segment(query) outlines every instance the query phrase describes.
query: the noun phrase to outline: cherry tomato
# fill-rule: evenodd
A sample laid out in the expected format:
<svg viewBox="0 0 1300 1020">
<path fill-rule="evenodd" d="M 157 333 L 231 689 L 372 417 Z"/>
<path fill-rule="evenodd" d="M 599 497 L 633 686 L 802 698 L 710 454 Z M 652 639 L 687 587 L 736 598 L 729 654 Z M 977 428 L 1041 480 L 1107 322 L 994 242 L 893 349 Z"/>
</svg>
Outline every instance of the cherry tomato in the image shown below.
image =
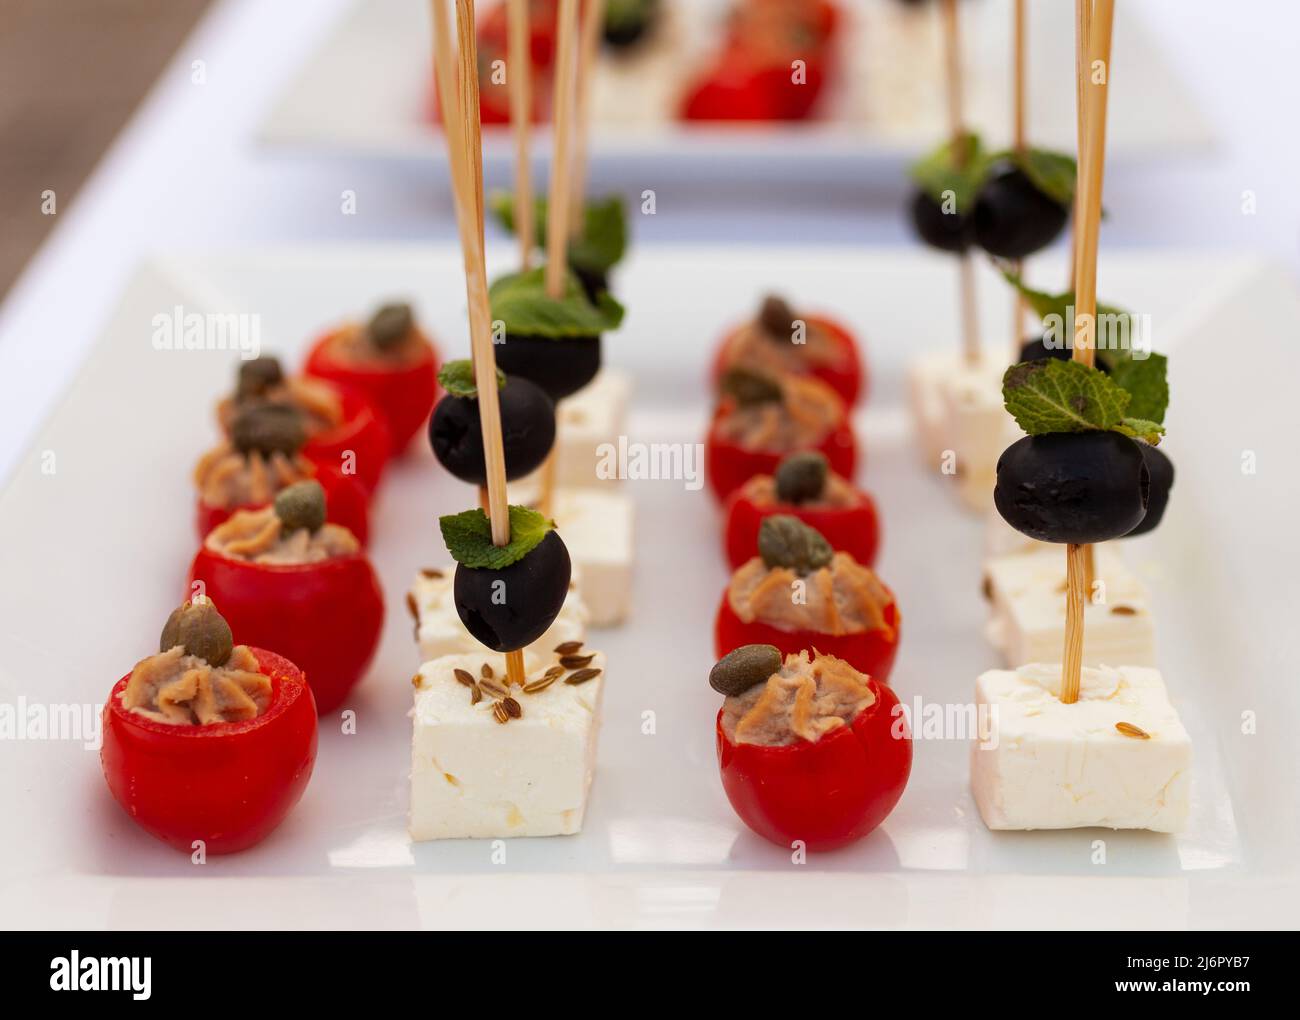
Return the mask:
<svg viewBox="0 0 1300 1020">
<path fill-rule="evenodd" d="M 304 371 L 308 375 L 338 383 L 345 390 L 351 388 L 366 396 L 387 425 L 392 456 L 400 456 L 416 433 L 422 431 L 436 402 L 437 392 L 438 352 L 431 341 L 426 344 L 423 355 L 417 360 L 397 366 L 377 362 L 373 364 L 342 361 L 331 354 L 329 342 L 334 334 L 328 333 L 314 344 L 308 355 Z"/>
<path fill-rule="evenodd" d="M 819 315 L 809 315 L 804 317 L 807 324 L 824 330 L 842 350 L 842 356 L 837 364 L 822 364 L 813 366 L 809 374 L 831 386 L 841 397 L 849 408 L 854 406 L 860 398 L 865 400 L 868 390 L 868 375 L 861 358 L 857 342 L 847 328 L 830 318 Z M 718 347 L 713 364 L 713 377 L 715 388 L 723 373 L 729 367 L 727 355 L 729 346 L 740 327 L 729 330 Z"/>
<path fill-rule="evenodd" d="M 687 89 L 680 107 L 680 118 L 694 121 L 765 121 L 779 119 L 779 105 L 764 78 L 762 70 L 751 65 L 748 61 L 723 58 L 716 66 L 704 74 Z"/>
<path fill-rule="evenodd" d="M 814 648 L 821 653 L 843 659 L 859 671 L 873 677 L 882 683 L 887 683 L 896 657 L 901 628 L 901 618 L 896 603 L 891 601 L 884 609 L 884 618 L 893 630 L 892 636 L 880 629 L 837 635 L 808 630 L 788 630 L 758 621 L 746 623 L 734 612 L 724 589 L 715 620 L 715 657 L 720 658 L 734 649 L 747 644 L 768 644 L 776 647 L 783 656 Z"/>
<path fill-rule="evenodd" d="M 223 556 L 203 546 L 194 559 L 190 572 L 191 582 L 202 581 L 205 594 L 219 606 L 238 644 L 273 645 L 297 661 L 312 689 L 319 712 L 326 713 L 338 707 L 365 672 L 377 648 L 384 612 L 381 590 L 369 561 L 361 553 L 303 564 L 259 564 Z"/>
<path fill-rule="evenodd" d="M 709 432 L 705 446 L 706 471 L 711 488 L 718 499 L 723 500 L 752 477 L 759 474 L 773 475 L 782 458 L 792 451 L 779 452 L 747 449 L 719 434 L 718 419 L 729 410 L 725 402 Z M 856 441 L 848 421 L 842 421 L 812 448 L 822 451 L 827 457 L 831 470 L 845 478 L 853 479 L 857 461 Z"/>
<path fill-rule="evenodd" d="M 343 471 L 350 470 L 370 495 L 377 489 L 390 454 L 392 444 L 387 421 L 379 415 L 368 397 L 359 389 L 334 379 L 342 403 L 343 419 L 338 426 L 311 437 L 303 448 L 303 455 L 315 464 Z"/>
<path fill-rule="evenodd" d="M 196 840 L 202 840 L 209 854 L 233 853 L 254 846 L 276 828 L 301 797 L 311 775 L 317 751 L 317 718 L 312 693 L 301 670 L 289 660 L 260 648 L 252 648 L 262 673 L 272 679 L 272 700 L 267 712 L 253 720 L 188 727 L 157 722 L 123 708 L 118 699 L 131 674 L 116 683 L 103 710 L 102 766 L 111 794 L 134 821 L 155 837 L 188 854 Z"/>
<path fill-rule="evenodd" d="M 810 851 L 834 850 L 866 836 L 886 818 L 900 799 L 910 774 L 912 751 L 910 734 L 893 690 L 872 678 L 868 683 L 877 699 L 850 722 L 813 742 L 801 741 L 783 747 L 733 743 L 724 732 L 721 710 L 715 723 L 717 752 L 723 787 L 735 812 L 755 833 L 784 848 L 801 839 Z"/>
<path fill-rule="evenodd" d="M 313 476 L 320 482 L 325 492 L 327 503 L 327 520 L 348 528 L 364 547 L 368 541 L 368 515 L 369 493 L 356 475 L 345 475 L 335 467 L 314 463 L 315 472 Z M 259 509 L 268 504 L 250 504 L 227 508 L 213 506 L 203 502 L 201 498 L 196 501 L 196 530 L 201 541 L 215 527 L 229 519 L 237 510 Z"/>
<path fill-rule="evenodd" d="M 732 493 L 725 505 L 724 548 L 729 565 L 734 571 L 755 554 L 759 529 L 764 518 L 777 514 L 792 515 L 820 532 L 835 550 L 850 553 L 859 563 L 869 566 L 874 565 L 880 541 L 880 524 L 874 500 L 865 492 L 854 490 L 861 501 L 855 506 L 828 508 L 813 508 L 777 502 L 770 506 L 760 506 L 747 496 L 743 485 Z"/>
</svg>

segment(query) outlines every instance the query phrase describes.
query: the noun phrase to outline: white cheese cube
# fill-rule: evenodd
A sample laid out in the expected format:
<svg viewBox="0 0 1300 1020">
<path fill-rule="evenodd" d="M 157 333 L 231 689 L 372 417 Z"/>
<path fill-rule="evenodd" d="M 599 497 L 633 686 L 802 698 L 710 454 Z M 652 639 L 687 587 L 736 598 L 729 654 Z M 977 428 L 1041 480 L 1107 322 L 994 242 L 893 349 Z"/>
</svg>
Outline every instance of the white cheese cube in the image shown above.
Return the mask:
<svg viewBox="0 0 1300 1020">
<path fill-rule="evenodd" d="M 449 567 L 437 575 L 420 573 L 410 590 L 418 617 L 416 628 L 416 639 L 421 663 L 449 655 L 475 653 L 483 647 L 466 629 L 455 607 L 453 589 L 454 567 Z M 560 612 L 544 634 L 525 649 L 526 657 L 536 654 L 544 658 L 550 657 L 553 649 L 561 643 L 585 639 L 590 614 L 578 590 L 577 570 Z"/>
<path fill-rule="evenodd" d="M 1059 701 L 1061 665 L 1034 664 L 1017 669 L 987 671 L 976 682 L 976 704 L 981 719 L 987 720 L 972 747 L 971 788 L 985 824 L 991 829 L 1057 829 L 1095 826 L 1177 832 L 1188 817 L 1192 752 L 1190 741 L 1157 670 L 1132 666 L 1083 670 L 1079 701 L 1068 705 Z"/>
<path fill-rule="evenodd" d="M 986 562 L 998 557 L 1037 551 L 1052 547 L 1050 543 L 1045 543 L 1031 538 L 1011 527 L 995 509 L 988 514 L 984 538 L 984 554 Z"/>
<path fill-rule="evenodd" d="M 481 653 L 442 657 L 422 665 L 414 698 L 409 830 L 413 840 L 571 835 L 581 829 L 595 765 L 597 736 L 605 675 L 605 655 L 597 652 L 590 665 L 601 673 L 579 685 L 566 684 L 563 676 L 532 695 L 512 686 L 509 693 L 521 709 L 521 717 L 498 723 L 493 707 L 498 699 L 486 691 L 478 704 L 472 703 L 471 690 L 453 676 L 458 667 L 477 679 L 484 661 L 492 666 L 498 683 L 505 674 L 504 655 Z M 555 659 L 553 655 L 529 671 L 529 680 L 536 680 Z"/>
<path fill-rule="evenodd" d="M 987 638 L 1000 651 L 1008 667 L 1027 662 L 1053 661 L 1061 658 L 1064 645 L 1066 606 L 1066 558 L 1064 546 L 1046 545 L 1037 551 L 993 558 L 985 564 L 985 591 L 990 600 L 992 616 L 987 626 Z M 1144 666 L 1155 665 L 1155 634 L 1150 594 L 1143 582 L 1126 564 L 1113 542 L 1094 547 L 1096 575 L 1085 610 L 1083 662 L 1088 667 L 1120 663 Z"/>
<path fill-rule="evenodd" d="M 562 487 L 600 487 L 617 484 L 618 478 L 601 478 L 597 476 L 597 466 L 604 458 L 600 449 L 604 443 L 617 449 L 620 436 L 626 435 L 627 408 L 631 392 L 631 380 L 627 374 L 615 368 L 603 368 L 589 384 L 577 393 L 560 401 L 556 409 L 555 484 Z M 520 482 L 531 489 L 540 485 L 541 468 Z"/>
</svg>

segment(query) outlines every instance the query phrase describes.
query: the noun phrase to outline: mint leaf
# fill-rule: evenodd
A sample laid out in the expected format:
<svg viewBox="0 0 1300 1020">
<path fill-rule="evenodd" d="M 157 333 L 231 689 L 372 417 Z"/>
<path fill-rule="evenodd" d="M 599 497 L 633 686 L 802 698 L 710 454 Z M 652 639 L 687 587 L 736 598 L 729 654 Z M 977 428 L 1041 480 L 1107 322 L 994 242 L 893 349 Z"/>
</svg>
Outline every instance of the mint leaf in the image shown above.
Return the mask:
<svg viewBox="0 0 1300 1020">
<path fill-rule="evenodd" d="M 1071 432 L 1114 429 L 1123 419 L 1130 399 L 1128 393 L 1103 373 L 1080 362 L 1048 359 L 1022 363 L 1009 367 L 1003 377 L 1003 395 L 1007 409 L 1026 433 L 1033 435 L 1055 432 Z"/>
<path fill-rule="evenodd" d="M 1063 153 L 1030 148 L 1022 151 L 1010 150 L 990 158 L 1007 160 L 1020 169 L 1038 190 L 1062 206 L 1069 207 L 1073 204 L 1077 181 L 1077 161 L 1073 156 Z"/>
<path fill-rule="evenodd" d="M 468 358 L 444 363 L 438 374 L 438 381 L 444 391 L 454 396 L 475 399 L 478 393 L 472 363 Z M 498 388 L 505 384 L 506 375 L 498 368 L 496 372 Z"/>
<path fill-rule="evenodd" d="M 1158 445 L 1160 439 L 1165 433 L 1164 427 L 1156 422 L 1134 417 L 1125 417 L 1119 424 L 1114 427 L 1114 431 L 1120 432 L 1133 438 L 1140 439 L 1153 446 Z"/>
<path fill-rule="evenodd" d="M 972 210 L 978 192 L 986 180 L 992 165 L 990 157 L 983 149 L 979 136 L 973 133 L 963 135 L 964 147 L 964 161 L 959 167 L 951 138 L 912 165 L 908 172 L 919 188 L 936 202 L 943 202 L 947 191 L 955 195 L 957 212 L 964 215 Z"/>
<path fill-rule="evenodd" d="M 1066 342 L 1066 346 L 1072 349 L 1076 326 L 1074 312 L 1075 295 L 1073 290 L 1054 293 L 1034 289 L 1025 285 L 1020 275 L 1004 268 L 1001 272 L 1004 278 L 1025 300 L 1048 327 L 1060 331 L 1057 335 Z M 1135 329 L 1131 314 L 1114 306 L 1098 303 L 1097 312 L 1099 319 L 1109 319 L 1098 323 L 1103 332 L 1112 328 L 1122 338 L 1133 337 Z M 1100 348 L 1095 353 L 1106 362 L 1108 369 L 1119 356 L 1127 356 L 1129 352 Z"/>
<path fill-rule="evenodd" d="M 1105 350 L 1096 353 L 1106 363 L 1111 379 L 1129 393 L 1131 399 L 1127 411 L 1133 417 L 1146 420 L 1158 426 L 1163 423 L 1169 400 L 1169 389 L 1167 379 L 1167 356 L 1152 352 L 1141 358 L 1133 358 L 1131 351 L 1119 351 Z"/>
<path fill-rule="evenodd" d="M 595 305 L 589 301 L 576 277 L 570 272 L 566 272 L 564 296 L 556 300 L 547 295 L 545 287 L 545 265 L 527 272 L 511 274 L 497 279 L 489 289 L 492 319 L 504 322 L 507 338 L 512 334 L 538 336 L 551 338 L 593 336 L 618 327 L 624 314 L 623 307 L 608 293 L 600 294 Z"/>
<path fill-rule="evenodd" d="M 590 274 L 603 275 L 621 260 L 626 253 L 628 232 L 624 205 L 621 196 L 612 195 L 601 199 L 590 200 L 584 206 L 582 235 L 570 239 L 567 248 L 567 261 L 573 268 Z M 490 196 L 491 211 L 501 225 L 512 234 L 515 230 L 515 200 L 511 192 L 497 191 Z M 534 202 L 535 232 L 538 246 L 544 249 L 546 244 L 548 215 L 548 199 L 539 195 Z"/>
<path fill-rule="evenodd" d="M 555 522 L 536 511 L 525 506 L 511 505 L 509 509 L 510 525 L 510 542 L 500 547 L 493 545 L 490 522 L 485 512 L 478 508 L 439 518 L 439 525 L 446 547 L 456 561 L 467 568 L 500 570 L 520 560 L 535 548 L 555 526 Z"/>
</svg>

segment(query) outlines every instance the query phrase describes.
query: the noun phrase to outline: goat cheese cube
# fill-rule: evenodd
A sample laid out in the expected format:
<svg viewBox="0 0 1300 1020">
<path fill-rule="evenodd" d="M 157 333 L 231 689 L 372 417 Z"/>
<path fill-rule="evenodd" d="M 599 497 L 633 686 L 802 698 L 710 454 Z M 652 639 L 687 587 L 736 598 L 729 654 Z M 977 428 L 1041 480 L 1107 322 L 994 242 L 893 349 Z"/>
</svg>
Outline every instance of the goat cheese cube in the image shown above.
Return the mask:
<svg viewBox="0 0 1300 1020">
<path fill-rule="evenodd" d="M 410 595 L 417 618 L 415 633 L 420 661 L 424 662 L 450 655 L 474 653 L 483 647 L 466 629 L 456 610 L 453 590 L 454 566 L 443 571 L 424 571 L 418 576 L 410 589 Z M 568 593 L 559 613 L 545 633 L 525 649 L 526 659 L 535 654 L 548 658 L 555 647 L 564 642 L 585 640 L 590 613 L 579 592 L 576 569 Z"/>
<path fill-rule="evenodd" d="M 997 557 L 985 564 L 985 591 L 990 600 L 992 614 L 986 629 L 988 640 L 1000 651 L 1007 666 L 1060 659 L 1064 645 L 1066 606 L 1066 558 L 1063 546 L 1048 545 L 1036 551 Z M 1094 547 L 1096 576 L 1085 611 L 1083 662 L 1088 667 L 1120 663 L 1144 666 L 1155 665 L 1155 631 L 1149 591 L 1139 577 L 1129 568 L 1112 542 Z"/>
<path fill-rule="evenodd" d="M 985 724 L 972 745 L 971 787 L 983 821 L 992 830 L 1098 827 L 1176 832 L 1184 826 L 1189 813 L 1192 745 L 1157 670 L 1133 666 L 1082 670 L 1080 699 L 1071 705 L 1060 702 L 1061 665 L 1033 664 L 1014 670 L 993 670 L 980 675 L 976 687 L 977 712 Z"/>
<path fill-rule="evenodd" d="M 458 668 L 477 678 L 485 661 L 493 668 L 496 686 L 504 687 L 505 656 L 484 650 L 474 654 L 445 656 L 422 665 L 414 695 L 409 827 L 412 840 L 568 835 L 581 830 L 596 760 L 596 744 L 604 682 L 605 656 L 596 652 L 589 665 L 600 673 L 575 686 L 562 676 L 534 694 L 512 686 L 508 693 L 520 710 L 520 717 L 498 721 L 505 700 L 480 685 L 481 697 L 475 704 L 472 690 L 454 677 Z M 528 681 L 537 681 L 556 660 L 553 655 L 528 671 Z"/>
</svg>

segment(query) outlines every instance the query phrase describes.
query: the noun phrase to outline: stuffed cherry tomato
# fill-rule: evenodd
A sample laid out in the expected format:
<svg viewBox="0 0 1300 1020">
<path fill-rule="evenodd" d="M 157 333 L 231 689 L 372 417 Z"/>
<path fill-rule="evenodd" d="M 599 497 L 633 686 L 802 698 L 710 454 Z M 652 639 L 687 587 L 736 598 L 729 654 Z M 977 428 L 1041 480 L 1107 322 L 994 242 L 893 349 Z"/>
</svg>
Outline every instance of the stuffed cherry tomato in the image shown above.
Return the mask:
<svg viewBox="0 0 1300 1020">
<path fill-rule="evenodd" d="M 832 850 L 861 839 L 882 823 L 900 799 L 910 774 L 912 751 L 907 722 L 891 689 L 835 656 L 804 650 L 783 657 L 774 646 L 749 645 L 735 650 L 718 662 L 709 675 L 712 687 L 727 698 L 715 722 L 716 746 L 723 787 L 736 814 L 758 835 L 788 849 L 798 840 L 812 851 Z"/>
<path fill-rule="evenodd" d="M 826 457 L 817 451 L 790 454 L 781 462 L 774 476 L 756 475 L 729 496 L 725 508 L 724 547 L 729 566 L 735 570 L 754 555 L 762 520 L 777 514 L 794 516 L 822 534 L 834 549 L 848 553 L 860 564 L 873 567 L 880 542 L 879 518 L 873 499 L 830 470 Z"/>
<path fill-rule="evenodd" d="M 273 645 L 294 659 L 305 672 L 321 713 L 335 710 L 366 671 L 377 647 L 383 619 L 383 601 L 377 579 L 356 538 L 342 526 L 326 522 L 325 495 L 320 485 L 310 480 L 281 491 L 272 507 L 237 513 L 207 536 L 191 567 L 191 582 L 202 582 L 204 592 L 219 604 L 240 641 Z"/>
<path fill-rule="evenodd" d="M 286 486 L 314 477 L 326 491 L 330 520 L 349 529 L 364 546 L 368 538 L 368 493 L 355 475 L 345 475 L 329 465 L 310 462 L 302 452 L 307 437 L 298 410 L 284 405 L 259 404 L 240 408 L 230 421 L 230 439 L 202 456 L 193 474 L 197 490 L 196 527 L 200 540 L 237 511 L 266 507 Z"/>
<path fill-rule="evenodd" d="M 231 631 L 207 599 L 178 608 L 164 628 L 159 653 L 142 661 L 114 686 L 103 711 L 102 767 L 111 793 L 133 821 L 155 837 L 184 852 L 192 853 L 198 840 L 210 854 L 238 852 L 257 844 L 276 828 L 300 798 L 312 773 L 317 747 L 317 721 L 313 696 L 299 667 L 281 656 L 261 648 L 233 644 Z"/>
<path fill-rule="evenodd" d="M 727 370 L 736 367 L 771 375 L 786 373 L 810 375 L 830 385 L 849 408 L 866 396 L 867 382 L 857 343 L 846 328 L 828 317 L 797 312 L 781 298 L 768 294 L 754 319 L 730 331 L 720 344 L 714 363 L 714 382 L 720 381 Z"/>
<path fill-rule="evenodd" d="M 856 442 L 841 399 L 828 385 L 812 377 L 789 375 L 772 377 L 733 367 L 724 375 L 721 388 L 723 396 L 705 444 L 706 473 L 713 492 L 721 501 L 757 474 L 773 475 L 784 455 L 801 450 L 817 450 L 824 454 L 832 470 L 843 477 L 853 478 L 857 461 Z"/>
<path fill-rule="evenodd" d="M 822 534 L 792 516 L 778 515 L 765 518 L 760 527 L 756 554 L 736 571 L 721 598 L 715 621 L 715 652 L 720 656 L 746 644 L 770 644 L 787 654 L 811 647 L 835 656 L 886 683 L 896 657 L 901 619 L 893 594 L 871 570 L 847 553 L 834 551 Z"/>
<path fill-rule="evenodd" d="M 321 378 L 285 377 L 277 358 L 266 356 L 241 363 L 235 393 L 219 402 L 217 414 L 222 430 L 229 436 L 235 419 L 243 410 L 268 405 L 296 411 L 306 437 L 302 447 L 303 454 L 308 460 L 357 478 L 369 495 L 376 489 L 388 460 L 391 444 L 387 423 L 362 390 Z"/>
</svg>

